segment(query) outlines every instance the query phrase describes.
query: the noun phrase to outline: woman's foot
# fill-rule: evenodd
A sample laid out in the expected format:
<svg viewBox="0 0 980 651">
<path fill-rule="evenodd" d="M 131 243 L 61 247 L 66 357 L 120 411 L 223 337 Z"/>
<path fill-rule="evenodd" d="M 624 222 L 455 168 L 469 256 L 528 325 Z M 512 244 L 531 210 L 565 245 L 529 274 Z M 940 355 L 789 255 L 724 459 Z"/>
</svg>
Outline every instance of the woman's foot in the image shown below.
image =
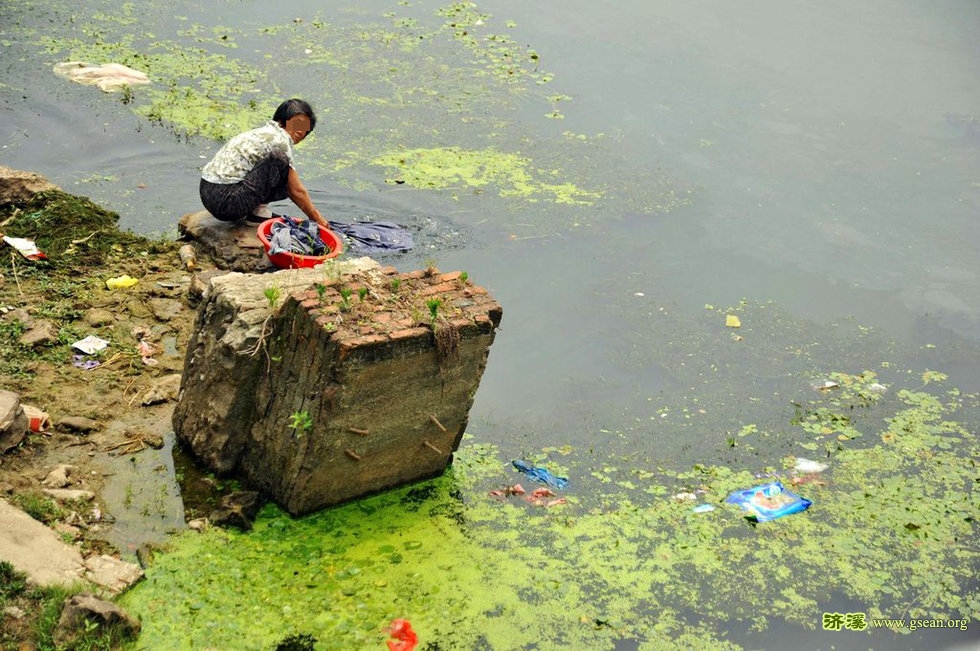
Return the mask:
<svg viewBox="0 0 980 651">
<path fill-rule="evenodd" d="M 269 219 L 281 217 L 280 215 L 273 213 L 267 204 L 259 204 L 245 219 L 245 223 L 253 225 L 257 225 Z"/>
<path fill-rule="evenodd" d="M 245 219 L 246 223 L 251 224 L 260 224 L 264 221 L 273 217 L 273 213 L 267 204 L 260 204 L 252 210 L 251 214 L 247 215 Z"/>
</svg>

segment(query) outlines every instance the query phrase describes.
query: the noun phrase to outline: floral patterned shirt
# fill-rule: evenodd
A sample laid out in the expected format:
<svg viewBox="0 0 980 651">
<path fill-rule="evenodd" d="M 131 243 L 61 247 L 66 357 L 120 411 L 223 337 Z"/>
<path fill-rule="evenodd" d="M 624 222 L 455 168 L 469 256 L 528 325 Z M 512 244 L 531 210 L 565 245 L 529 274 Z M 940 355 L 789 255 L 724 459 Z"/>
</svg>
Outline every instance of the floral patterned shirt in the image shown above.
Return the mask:
<svg viewBox="0 0 980 651">
<path fill-rule="evenodd" d="M 229 184 L 242 181 L 248 172 L 263 160 L 271 156 L 284 160 L 291 166 L 293 161 L 293 146 L 292 139 L 278 123 L 270 120 L 264 126 L 236 135 L 221 147 L 212 160 L 206 164 L 202 171 L 202 179 L 217 184 Z"/>
</svg>

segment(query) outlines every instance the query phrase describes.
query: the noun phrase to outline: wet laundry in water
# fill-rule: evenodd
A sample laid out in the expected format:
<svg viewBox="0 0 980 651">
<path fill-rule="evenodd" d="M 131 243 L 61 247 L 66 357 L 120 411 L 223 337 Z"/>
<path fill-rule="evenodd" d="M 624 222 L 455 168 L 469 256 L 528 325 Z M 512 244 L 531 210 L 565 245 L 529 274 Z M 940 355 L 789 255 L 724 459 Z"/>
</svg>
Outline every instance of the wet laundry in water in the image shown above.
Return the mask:
<svg viewBox="0 0 980 651">
<path fill-rule="evenodd" d="M 339 223 L 330 221 L 330 229 L 343 235 L 352 249 L 360 253 L 403 252 L 411 250 L 414 246 L 413 236 L 411 232 L 395 223 L 389 222 L 373 222 Z"/>
<path fill-rule="evenodd" d="M 511 462 L 515 468 L 529 477 L 534 480 L 548 485 L 558 489 L 563 489 L 567 484 L 567 478 L 556 476 L 543 467 L 536 467 L 524 460 L 515 460 Z"/>
</svg>

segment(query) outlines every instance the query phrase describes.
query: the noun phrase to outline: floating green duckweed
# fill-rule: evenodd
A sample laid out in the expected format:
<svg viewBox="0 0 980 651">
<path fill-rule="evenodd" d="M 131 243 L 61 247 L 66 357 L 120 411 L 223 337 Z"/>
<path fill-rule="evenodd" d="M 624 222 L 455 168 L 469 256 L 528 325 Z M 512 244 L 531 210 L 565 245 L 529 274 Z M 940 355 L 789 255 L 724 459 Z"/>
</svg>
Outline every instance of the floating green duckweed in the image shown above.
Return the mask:
<svg viewBox="0 0 980 651">
<path fill-rule="evenodd" d="M 811 630 L 839 594 L 859 603 L 869 617 L 961 618 L 974 616 L 980 603 L 975 577 L 980 569 L 975 517 L 980 509 L 975 487 L 978 437 L 952 418 L 960 409 L 976 410 L 977 397 L 941 390 L 940 374 L 930 374 L 930 385 L 908 389 L 888 386 L 884 399 L 875 374 L 834 374 L 840 387 L 813 400 L 835 417 L 858 408 L 875 412 L 886 426 L 864 432 L 863 447 L 839 447 L 829 460 L 832 469 L 795 487 L 814 503 L 808 511 L 754 527 L 723 500 L 730 491 L 763 482 L 749 470 L 699 464 L 684 472 L 608 465 L 600 474 L 629 481 L 590 482 L 584 468 L 558 448 L 540 452 L 538 461 L 567 471 L 572 480 L 569 504 L 545 508 L 515 497 L 493 498 L 487 492 L 520 479 L 493 446 L 463 445 L 453 469 L 441 478 L 296 520 L 268 506 L 250 534 L 218 531 L 181 535 L 122 602 L 144 619 L 141 645 L 151 648 L 268 648 L 289 634 L 311 635 L 320 649 L 374 648 L 383 644 L 385 625 L 395 617 L 407 617 L 423 639 L 445 649 L 519 649 L 533 642 L 551 648 L 612 649 L 617 639 L 638 640 L 641 648 L 739 648 L 716 631 L 763 631 L 780 620 Z M 669 497 L 689 489 L 717 508 L 712 513 L 693 513 L 693 503 Z M 797 426 L 802 441 L 813 434 Z"/>
<path fill-rule="evenodd" d="M 501 196 L 520 196 L 532 201 L 546 199 L 561 204 L 591 205 L 602 195 L 598 192 L 582 190 L 569 183 L 555 184 L 540 180 L 532 174 L 530 160 L 517 154 L 502 153 L 494 150 L 469 151 L 452 148 L 420 149 L 393 152 L 376 158 L 373 163 L 398 170 L 394 182 L 405 183 L 415 187 L 441 189 L 462 186 L 479 189 L 489 186 L 496 187 Z M 542 173 L 551 177 L 557 176 L 557 171 Z"/>
<path fill-rule="evenodd" d="M 271 24 L 246 26 L 203 25 L 189 6 L 174 8 L 180 15 L 162 15 L 159 9 L 127 5 L 121 10 L 102 0 L 84 17 L 74 17 L 72 6 L 45 5 L 54 17 L 42 31 L 23 27 L 17 33 L 60 59 L 121 63 L 148 74 L 153 83 L 105 98 L 127 104 L 132 111 L 171 131 L 178 138 L 201 136 L 220 141 L 266 121 L 285 93 L 309 99 L 319 112 L 321 126 L 303 146 L 300 161 L 305 179 L 326 175 L 353 189 L 376 189 L 395 168 L 406 185 L 449 193 L 454 199 L 496 203 L 479 211 L 520 213 L 522 223 L 528 223 L 527 203 L 535 203 L 539 212 L 549 208 L 575 223 L 567 208 L 618 202 L 612 212 L 665 213 L 689 201 L 688 193 L 661 170 L 643 170 L 620 158 L 612 141 L 601 135 L 558 133 L 546 118 L 572 118 L 575 99 L 552 88 L 556 76 L 542 67 L 543 54 L 511 36 L 517 24 L 496 19 L 472 3 L 450 3 L 431 9 L 402 3 L 380 16 L 355 8 Z M 394 146 L 416 154 L 411 169 L 401 169 Z M 29 20 L 42 20 L 28 3 L 13 4 Z M 553 215 L 534 213 L 553 229 Z M 527 118 L 529 105 L 538 117 Z"/>
<path fill-rule="evenodd" d="M 97 31 L 92 30 L 88 38 L 66 38 L 41 37 L 41 43 L 52 53 L 63 53 L 67 59 L 99 63 L 110 61 L 123 64 L 146 73 L 153 81 L 152 85 L 131 90 L 127 100 L 132 102 L 136 112 L 152 120 L 177 128 L 182 135 L 201 135 L 216 139 L 224 139 L 259 124 L 272 114 L 276 104 L 261 96 L 264 75 L 255 68 L 222 54 L 210 53 L 203 49 L 186 48 L 172 41 L 159 40 L 148 46 L 133 35 L 121 35 L 118 41 L 104 41 L 97 38 Z"/>
<path fill-rule="evenodd" d="M 491 22 L 491 16 L 481 11 L 474 2 L 455 2 L 439 9 L 437 14 L 446 18 L 444 29 L 452 30 L 454 38 L 465 45 L 483 66 L 486 72 L 507 83 L 522 84 L 528 80 L 542 86 L 552 80 L 553 75 L 539 70 L 540 56 L 536 51 L 528 47 L 520 47 L 513 39 L 502 33 L 488 31 L 480 29 Z M 507 29 L 517 26 L 512 22 L 506 22 Z"/>
</svg>

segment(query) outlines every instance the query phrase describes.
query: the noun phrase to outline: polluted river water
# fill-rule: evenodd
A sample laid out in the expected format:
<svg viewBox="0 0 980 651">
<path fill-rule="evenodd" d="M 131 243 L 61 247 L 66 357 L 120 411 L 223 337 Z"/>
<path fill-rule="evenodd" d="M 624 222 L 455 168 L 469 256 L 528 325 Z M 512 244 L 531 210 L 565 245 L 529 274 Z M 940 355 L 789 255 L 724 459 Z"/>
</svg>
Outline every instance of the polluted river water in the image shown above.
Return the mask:
<svg viewBox="0 0 980 651">
<path fill-rule="evenodd" d="M 424 649 L 827 649 L 972 648 L 980 638 L 976 476 L 980 341 L 980 221 L 980 91 L 974 83 L 980 11 L 973 3 L 709 2 L 476 3 L 368 2 L 326 8 L 301 0 L 265 5 L 218 2 L 44 4 L 7 0 L 0 9 L 0 157 L 7 165 L 41 172 L 63 187 L 120 212 L 120 225 L 142 233 L 172 235 L 179 215 L 198 209 L 197 178 L 222 139 L 265 121 L 281 97 L 304 96 L 318 109 L 318 126 L 297 150 L 297 166 L 322 212 L 335 220 L 382 219 L 406 224 L 416 233 L 416 251 L 382 260 L 405 271 L 433 261 L 443 270 L 463 269 L 502 303 L 504 315 L 456 462 L 444 476 L 296 520 L 268 505 L 250 532 L 167 533 L 183 520 L 170 447 L 130 463 L 139 483 L 106 488 L 109 512 L 133 514 L 121 547 L 164 538 L 171 544 L 121 602 L 144 620 L 138 648 L 272 649 L 286 640 L 320 649 L 383 649 L 387 625 L 399 616 L 411 621 Z M 729 493 L 776 479 L 813 502 L 805 512 L 754 525 L 724 500 Z M 67 60 L 122 63 L 149 74 L 152 84 L 110 94 L 56 77 L 52 66 Z M 538 487 L 510 464 L 523 458 L 570 479 L 550 508 L 505 489 Z M 818 475 L 792 471 L 800 457 L 828 464 Z M 909 620 L 905 626 L 876 627 L 879 618 Z"/>
</svg>

